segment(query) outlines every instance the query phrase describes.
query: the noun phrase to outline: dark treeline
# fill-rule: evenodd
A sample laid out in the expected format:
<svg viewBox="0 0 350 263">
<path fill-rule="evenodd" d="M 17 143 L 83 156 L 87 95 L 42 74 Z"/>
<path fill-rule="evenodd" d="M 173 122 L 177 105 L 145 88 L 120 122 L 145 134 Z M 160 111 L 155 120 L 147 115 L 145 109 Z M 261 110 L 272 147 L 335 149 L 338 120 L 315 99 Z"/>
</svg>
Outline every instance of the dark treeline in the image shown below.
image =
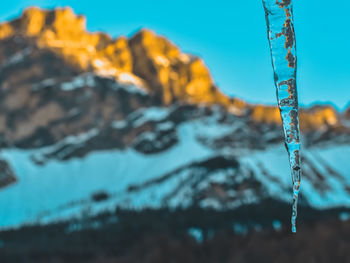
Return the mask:
<svg viewBox="0 0 350 263">
<path fill-rule="evenodd" d="M 132 263 L 137 262 L 150 263 L 179 262 L 183 263 L 190 262 L 214 263 L 225 262 L 327 262 L 350 262 L 350 221 L 340 221 L 337 216 L 346 209 L 335 209 L 323 211 L 314 210 L 305 206 L 301 207 L 297 234 L 291 234 L 290 229 L 290 205 L 266 199 L 262 204 L 245 206 L 235 210 L 221 212 L 194 207 L 186 209 L 171 210 L 167 209 L 134 211 L 117 209 L 115 212 L 68 222 L 43 226 L 27 226 L 17 230 L 6 231 L 0 232 L 0 263 L 51 263 L 74 263 L 78 262 L 105 263 Z M 197 240 L 188 232 L 192 227 L 202 233 L 201 240 Z M 247 232 L 244 236 L 234 231 L 235 223 L 246 228 Z M 277 219 L 282 224 L 280 229 L 272 228 Z"/>
</svg>

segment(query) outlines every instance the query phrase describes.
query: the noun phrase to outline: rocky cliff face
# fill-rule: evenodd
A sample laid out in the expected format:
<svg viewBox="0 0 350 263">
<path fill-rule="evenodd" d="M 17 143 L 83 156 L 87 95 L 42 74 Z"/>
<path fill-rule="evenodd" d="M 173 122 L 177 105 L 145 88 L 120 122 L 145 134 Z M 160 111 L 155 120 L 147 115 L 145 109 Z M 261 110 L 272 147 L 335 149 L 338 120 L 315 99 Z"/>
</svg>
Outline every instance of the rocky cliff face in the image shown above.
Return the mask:
<svg viewBox="0 0 350 263">
<path fill-rule="evenodd" d="M 57 140 L 68 134 L 82 132 L 82 125 L 87 126 L 95 121 L 96 114 L 101 114 L 104 122 L 125 116 L 118 109 L 118 104 L 112 96 L 106 96 L 99 102 L 94 103 L 104 107 L 99 110 L 92 107 L 91 94 L 102 91 L 88 91 L 89 87 L 94 86 L 94 79 L 100 77 L 113 79 L 118 85 L 135 86 L 141 91 L 146 91 L 152 99 L 152 103 L 158 105 L 170 105 L 174 103 L 193 104 L 221 105 L 238 112 L 247 105 L 242 101 L 229 98 L 220 92 L 214 83 L 208 70 L 200 58 L 183 53 L 171 42 L 149 30 L 142 30 L 130 39 L 123 37 L 114 39 L 103 33 L 90 33 L 85 30 L 85 18 L 74 14 L 70 8 L 58 9 L 51 11 L 34 8 L 29 8 L 17 19 L 0 25 L 0 48 L 2 113 L 0 117 L 0 131 L 13 141 L 21 141 L 33 136 L 41 129 L 41 132 L 52 123 L 57 124 L 71 115 L 75 106 L 85 107 L 81 104 L 90 105 L 90 112 L 80 124 L 76 123 L 68 126 L 76 126 L 64 132 L 60 127 L 53 135 L 51 131 L 47 136 Z M 141 106 L 138 102 L 125 102 L 131 110 Z M 85 93 L 85 103 L 77 93 Z M 77 86 L 86 88 L 79 91 L 74 90 Z M 80 97 L 79 102 L 74 99 Z"/>
<path fill-rule="evenodd" d="M 114 39 L 103 33 L 90 33 L 85 30 L 85 17 L 75 15 L 70 8 L 47 10 L 28 8 L 18 19 L 0 24 L 0 144 L 3 150 L 0 168 L 0 187 L 7 187 L 0 191 L 0 210 L 7 215 L 0 223 L 4 227 L 31 221 L 50 220 L 74 215 L 91 206 L 98 212 L 116 205 L 135 207 L 197 205 L 219 209 L 233 208 L 270 198 L 289 202 L 290 182 L 286 152 L 282 147 L 282 133 L 278 108 L 269 106 L 250 104 L 236 98 L 229 98 L 219 90 L 201 58 L 184 53 L 170 41 L 149 30 L 142 30 L 130 38 L 121 37 Z M 303 132 L 305 177 L 303 183 L 305 188 L 304 203 L 316 207 L 329 207 L 343 205 L 350 196 L 349 165 L 344 156 L 350 149 L 349 109 L 343 115 L 330 106 L 320 105 L 300 111 L 301 127 Z M 97 205 L 91 204 L 96 193 L 106 198 Z M 9 199 L 13 205 L 7 206 Z"/>
</svg>

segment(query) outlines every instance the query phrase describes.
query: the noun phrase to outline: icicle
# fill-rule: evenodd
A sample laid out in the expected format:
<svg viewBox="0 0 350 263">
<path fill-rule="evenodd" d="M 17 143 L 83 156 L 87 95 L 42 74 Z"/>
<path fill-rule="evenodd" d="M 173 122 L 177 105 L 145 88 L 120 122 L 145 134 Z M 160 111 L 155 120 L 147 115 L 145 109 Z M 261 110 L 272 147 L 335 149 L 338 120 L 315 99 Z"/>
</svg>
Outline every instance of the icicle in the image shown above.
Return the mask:
<svg viewBox="0 0 350 263">
<path fill-rule="evenodd" d="M 292 0 L 263 0 L 264 7 L 267 26 L 268 36 L 274 73 L 274 78 L 277 94 L 278 105 L 280 110 L 283 126 L 285 138 L 285 145 L 287 149 L 290 163 L 293 186 L 293 192 L 292 215 L 291 221 L 292 225 L 292 232 L 296 232 L 297 203 L 300 186 L 301 173 L 300 162 L 300 144 L 297 91 L 296 82 L 296 74 L 297 64 L 295 36 L 293 22 Z"/>
</svg>

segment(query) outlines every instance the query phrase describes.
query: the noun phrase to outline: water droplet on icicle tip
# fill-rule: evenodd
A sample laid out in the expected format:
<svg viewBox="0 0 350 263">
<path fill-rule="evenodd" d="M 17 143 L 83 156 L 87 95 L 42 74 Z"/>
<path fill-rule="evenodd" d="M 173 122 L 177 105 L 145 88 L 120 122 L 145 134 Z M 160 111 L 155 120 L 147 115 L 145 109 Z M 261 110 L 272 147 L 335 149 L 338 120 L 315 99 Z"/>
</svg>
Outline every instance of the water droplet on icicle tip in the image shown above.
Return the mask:
<svg viewBox="0 0 350 263">
<path fill-rule="evenodd" d="M 274 72 L 274 80 L 276 88 L 278 106 L 280 110 L 285 139 L 285 144 L 288 152 L 293 186 L 292 217 L 291 216 L 292 232 L 296 233 L 296 224 L 298 196 L 300 188 L 301 171 L 300 150 L 300 140 L 298 102 L 296 79 L 297 62 L 295 34 L 294 30 L 292 0 L 263 0 L 263 4 L 265 12 L 268 36 L 271 54 L 272 64 Z"/>
</svg>

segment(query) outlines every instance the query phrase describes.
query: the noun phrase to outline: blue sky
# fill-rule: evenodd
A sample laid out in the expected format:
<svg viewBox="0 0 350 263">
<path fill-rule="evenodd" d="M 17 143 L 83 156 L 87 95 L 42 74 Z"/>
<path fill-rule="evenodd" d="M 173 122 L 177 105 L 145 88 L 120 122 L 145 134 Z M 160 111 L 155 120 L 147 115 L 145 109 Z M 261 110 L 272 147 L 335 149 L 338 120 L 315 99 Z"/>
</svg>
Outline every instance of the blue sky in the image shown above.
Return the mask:
<svg viewBox="0 0 350 263">
<path fill-rule="evenodd" d="M 261 0 L 203 1 L 196 0 L 160 1 L 141 1 L 137 0 L 129 1 L 101 0 L 97 1 L 65 0 L 10 0 L 0 8 L 0 21 L 7 20 L 19 15 L 24 8 L 33 5 L 43 7 L 72 6 L 76 13 L 86 15 L 88 31 L 104 31 L 114 36 L 124 35 L 130 36 L 142 27 L 151 29 L 167 37 L 180 47 L 184 51 L 201 56 L 209 67 L 217 84 L 226 94 L 237 96 L 251 102 L 259 102 L 274 104 L 276 100 L 263 10 Z M 350 36 L 349 32 L 350 24 L 348 13 L 350 6 L 350 0 L 338 0 L 334 5 L 329 5 L 330 1 L 321 0 L 294 0 L 294 14 L 297 42 L 298 64 L 298 84 L 300 103 L 304 105 L 310 105 L 316 102 L 331 102 L 340 109 L 344 108 L 350 100 Z"/>
</svg>

